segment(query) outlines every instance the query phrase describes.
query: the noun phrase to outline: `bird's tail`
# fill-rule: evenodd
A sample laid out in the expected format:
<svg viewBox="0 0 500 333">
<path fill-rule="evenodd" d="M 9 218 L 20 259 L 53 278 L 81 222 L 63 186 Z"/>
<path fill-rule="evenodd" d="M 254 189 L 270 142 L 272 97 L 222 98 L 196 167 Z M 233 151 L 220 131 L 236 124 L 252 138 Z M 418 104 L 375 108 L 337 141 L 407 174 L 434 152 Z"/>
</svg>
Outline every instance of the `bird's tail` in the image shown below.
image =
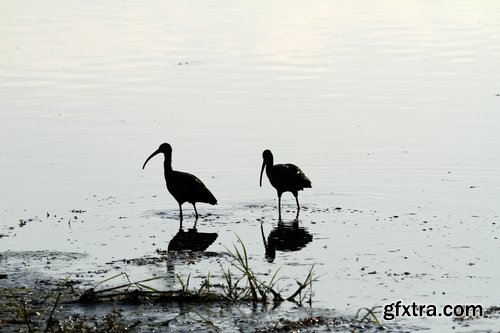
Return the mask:
<svg viewBox="0 0 500 333">
<path fill-rule="evenodd" d="M 208 191 L 207 196 L 207 200 L 206 202 L 212 205 L 217 205 L 217 200 L 211 192 L 207 190 Z"/>
</svg>

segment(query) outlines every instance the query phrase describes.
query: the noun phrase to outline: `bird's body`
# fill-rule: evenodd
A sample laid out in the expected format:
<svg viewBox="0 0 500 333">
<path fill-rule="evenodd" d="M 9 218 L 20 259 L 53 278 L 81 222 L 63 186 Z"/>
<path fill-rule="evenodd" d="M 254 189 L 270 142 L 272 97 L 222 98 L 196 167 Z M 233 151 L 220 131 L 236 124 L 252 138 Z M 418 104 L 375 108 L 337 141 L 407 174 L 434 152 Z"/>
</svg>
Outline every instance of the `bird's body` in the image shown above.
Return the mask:
<svg viewBox="0 0 500 333">
<path fill-rule="evenodd" d="M 292 164 L 278 164 L 274 165 L 267 165 L 266 169 L 266 173 L 271 184 L 275 188 L 280 192 L 292 192 L 292 193 L 311 187 L 311 182 L 300 169 L 296 165 Z"/>
<path fill-rule="evenodd" d="M 183 203 L 188 202 L 192 204 L 199 202 L 208 203 L 213 205 L 217 204 L 217 200 L 204 184 L 195 176 L 189 173 L 171 170 L 170 172 L 165 172 L 166 185 L 168 190 L 178 203 L 182 205 Z"/>
<path fill-rule="evenodd" d="M 176 171 L 172 169 L 171 159 L 172 153 L 172 147 L 167 143 L 164 144 L 160 145 L 159 149 L 149 156 L 143 166 L 143 170 L 148 161 L 154 156 L 160 153 L 163 153 L 165 157 L 164 166 L 164 173 L 167 189 L 178 203 L 179 204 L 180 220 L 182 221 L 183 217 L 182 210 L 182 204 L 188 202 L 193 205 L 197 219 L 199 218 L 195 204 L 198 202 L 208 203 L 213 205 L 217 204 L 217 200 L 204 184 L 195 176 L 186 172 Z"/>
<path fill-rule="evenodd" d="M 260 178 L 260 186 L 262 186 L 262 175 L 265 167 L 265 171 L 271 184 L 277 191 L 279 202 L 278 201 L 279 213 L 279 217 L 281 220 L 281 195 L 285 192 L 291 192 L 295 197 L 297 205 L 297 217 L 300 210 L 300 207 L 298 199 L 298 191 L 302 190 L 305 188 L 311 188 L 311 182 L 299 167 L 293 164 L 273 164 L 273 156 L 270 150 L 265 150 L 263 153 L 263 161 Z"/>
</svg>

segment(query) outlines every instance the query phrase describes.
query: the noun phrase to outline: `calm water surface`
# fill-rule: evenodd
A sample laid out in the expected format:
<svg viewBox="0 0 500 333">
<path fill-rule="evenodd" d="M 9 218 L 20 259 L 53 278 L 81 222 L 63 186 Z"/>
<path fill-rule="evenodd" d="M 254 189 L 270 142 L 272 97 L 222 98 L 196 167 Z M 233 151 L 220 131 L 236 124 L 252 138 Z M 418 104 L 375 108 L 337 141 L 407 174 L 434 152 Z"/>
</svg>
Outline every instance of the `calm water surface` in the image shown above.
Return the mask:
<svg viewBox="0 0 500 333">
<path fill-rule="evenodd" d="M 493 1 L 381 1 L 375 3 L 367 1 L 285 1 L 241 3 L 226 1 L 106 1 L 15 1 L 0 1 L 0 162 L 1 250 L 51 250 L 89 253 L 89 266 L 120 259 L 152 255 L 157 248 L 165 248 L 178 229 L 177 204 L 165 189 L 160 156 L 141 169 L 144 159 L 164 141 L 173 144 L 173 169 L 192 172 L 205 182 L 219 200 L 219 206 L 199 205 L 198 231 L 219 233 L 209 251 L 222 253 L 240 236 L 247 246 L 256 271 L 268 274 L 280 267 L 286 285 L 293 285 L 314 263 L 317 274 L 324 274 L 316 285 L 315 305 L 352 313 L 361 306 L 383 305 L 400 299 L 405 302 L 499 305 L 500 261 L 498 204 L 500 197 L 500 83 L 500 3 Z M 299 194 L 302 206 L 298 229 L 294 227 L 295 203 L 290 193 L 283 195 L 284 223 L 290 229 L 313 237 L 300 251 L 277 251 L 273 262 L 267 262 L 264 242 L 272 231 L 278 229 L 275 192 L 266 179 L 261 189 L 258 184 L 262 150 L 272 149 L 277 163 L 297 163 L 312 181 L 314 187 Z M 175 275 L 216 273 L 219 263 L 208 257 L 188 266 L 175 266 Z M 133 279 L 164 273 L 161 267 L 132 270 Z M 416 321 L 437 330 L 454 324 L 449 320 Z M 191 208 L 185 205 L 185 227 L 192 227 L 194 221 Z M 20 229 L 19 220 L 33 219 Z"/>
</svg>

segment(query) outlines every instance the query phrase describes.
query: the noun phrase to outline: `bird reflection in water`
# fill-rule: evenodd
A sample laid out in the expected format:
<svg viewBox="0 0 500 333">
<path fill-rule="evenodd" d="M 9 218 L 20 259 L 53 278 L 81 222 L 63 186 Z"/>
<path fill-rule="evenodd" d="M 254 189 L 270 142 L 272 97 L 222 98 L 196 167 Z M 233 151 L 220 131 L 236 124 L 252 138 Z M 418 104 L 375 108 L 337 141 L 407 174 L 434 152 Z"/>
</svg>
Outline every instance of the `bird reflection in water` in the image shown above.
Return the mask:
<svg viewBox="0 0 500 333">
<path fill-rule="evenodd" d="M 200 251 L 204 251 L 217 239 L 218 235 L 217 233 L 212 233 L 198 232 L 196 225 L 192 228 L 184 230 L 181 225 L 179 230 L 175 236 L 170 240 L 168 247 L 168 251 Z"/>
<path fill-rule="evenodd" d="M 264 232 L 263 223 L 261 223 L 261 231 L 265 248 L 265 257 L 268 262 L 274 262 L 276 255 L 276 251 L 298 251 L 305 247 L 308 243 L 312 242 L 313 237 L 307 230 L 305 227 L 299 226 L 299 219 L 295 219 L 289 222 L 278 221 L 278 225 L 270 232 L 267 238 L 267 242 Z"/>
</svg>

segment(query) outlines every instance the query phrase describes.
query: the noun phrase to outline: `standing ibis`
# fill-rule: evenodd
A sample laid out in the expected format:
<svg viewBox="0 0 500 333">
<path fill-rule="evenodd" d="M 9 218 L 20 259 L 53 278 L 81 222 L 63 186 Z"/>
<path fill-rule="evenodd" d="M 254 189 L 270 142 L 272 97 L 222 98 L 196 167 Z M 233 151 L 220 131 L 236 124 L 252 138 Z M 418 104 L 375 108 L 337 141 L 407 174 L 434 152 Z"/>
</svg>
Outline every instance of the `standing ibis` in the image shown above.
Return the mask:
<svg viewBox="0 0 500 333">
<path fill-rule="evenodd" d="M 265 150 L 262 155 L 263 157 L 263 162 L 260 175 L 260 186 L 262 186 L 262 176 L 265 167 L 266 169 L 266 173 L 271 184 L 277 191 L 278 197 L 279 218 L 281 221 L 281 195 L 285 192 L 291 192 L 295 197 L 297 205 L 297 218 L 300 210 L 298 198 L 298 191 L 302 190 L 305 188 L 311 188 L 311 182 L 301 170 L 296 166 L 292 164 L 279 164 L 273 165 L 273 155 L 270 150 Z"/>
<path fill-rule="evenodd" d="M 188 202 L 192 204 L 194 208 L 197 221 L 198 215 L 196 207 L 196 202 L 201 202 L 208 203 L 213 205 L 217 204 L 217 200 L 204 184 L 194 175 L 187 173 L 173 170 L 171 165 L 172 159 L 172 149 L 171 145 L 167 143 L 162 143 L 156 151 L 151 154 L 146 160 L 143 166 L 143 170 L 147 163 L 151 158 L 160 153 L 164 153 L 164 173 L 167 189 L 179 204 L 180 216 L 181 223 L 183 219 L 182 208 L 182 204 Z"/>
</svg>

